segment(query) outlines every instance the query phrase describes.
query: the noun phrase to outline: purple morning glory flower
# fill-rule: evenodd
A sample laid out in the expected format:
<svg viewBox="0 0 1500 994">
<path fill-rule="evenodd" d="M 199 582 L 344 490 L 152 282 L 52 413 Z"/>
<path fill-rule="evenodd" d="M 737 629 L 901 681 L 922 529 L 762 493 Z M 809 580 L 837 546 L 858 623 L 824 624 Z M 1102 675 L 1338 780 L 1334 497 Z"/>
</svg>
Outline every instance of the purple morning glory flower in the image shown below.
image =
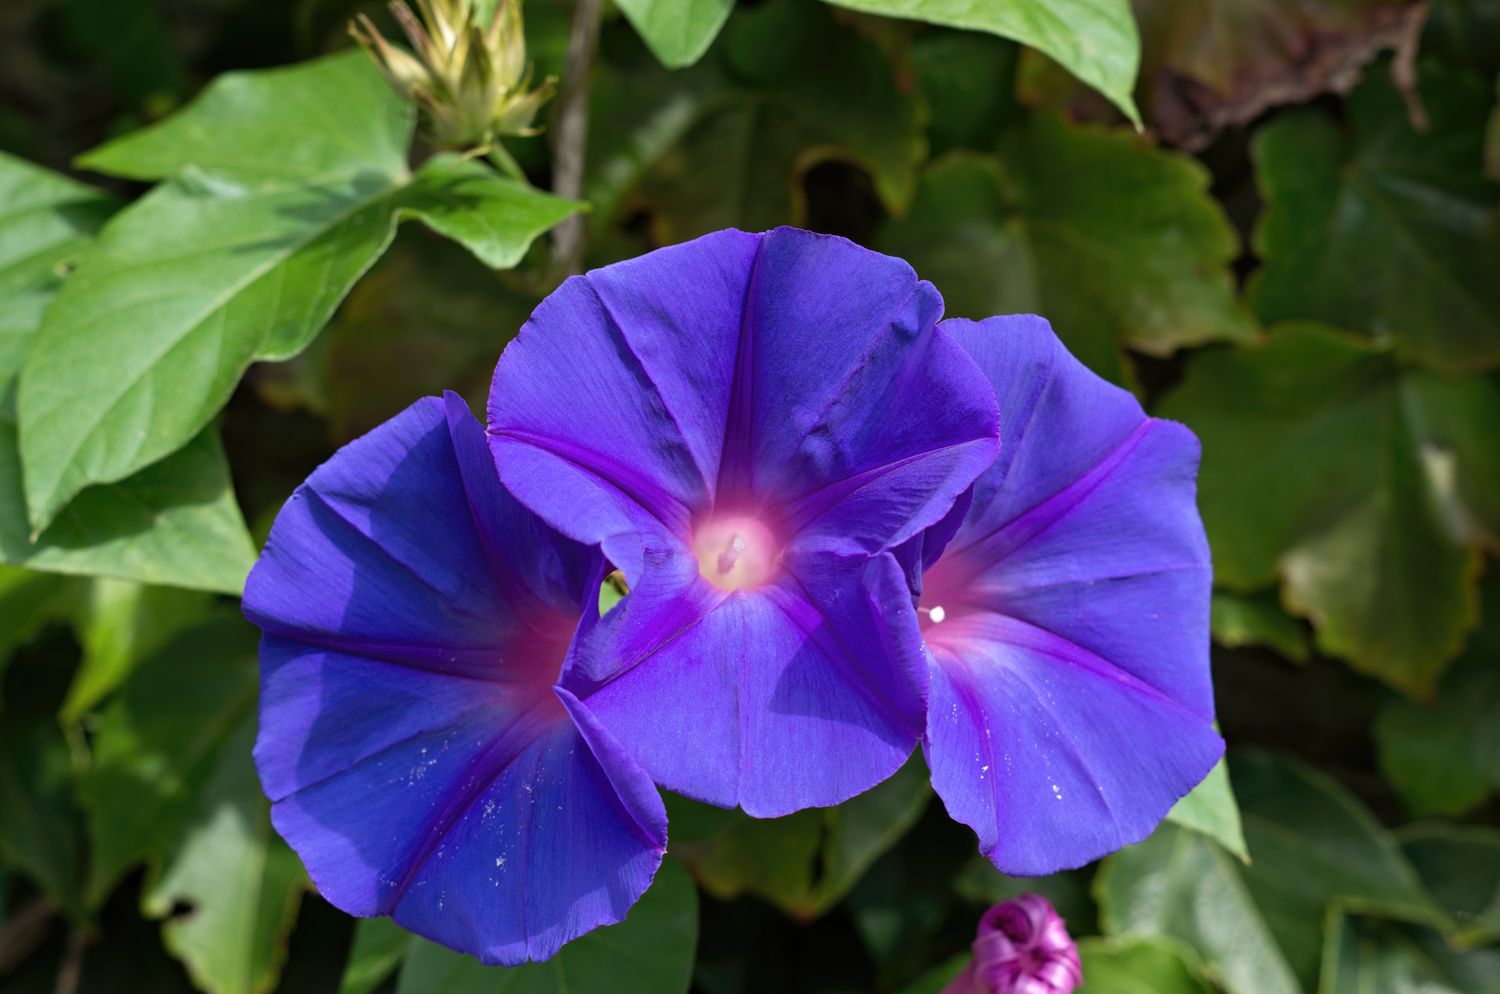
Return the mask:
<svg viewBox="0 0 1500 994">
<path fill-rule="evenodd" d="M 1214 712 L 1208 660 L 1211 565 L 1194 492 L 1200 446 L 1185 426 L 1147 417 L 1130 394 L 1101 380 L 1070 355 L 1040 317 L 1021 316 L 943 323 L 992 382 L 1002 413 L 1002 452 L 974 485 L 970 501 L 901 552 L 920 588 L 921 623 L 932 661 L 925 748 L 935 788 L 954 818 L 976 829 L 982 852 L 1007 874 L 1040 875 L 1086 863 L 1149 834 L 1176 801 L 1204 777 L 1223 752 L 1212 723 Z"/>
<path fill-rule="evenodd" d="M 1080 958 L 1064 921 L 1045 898 L 1034 894 L 1025 895 L 990 908 L 981 918 L 972 947 L 974 958 L 941 994 L 1072 994 L 1083 982 Z"/>
<path fill-rule="evenodd" d="M 409 929 L 494 964 L 546 958 L 572 937 L 619 920 L 650 883 L 665 850 L 666 820 L 661 798 L 646 775 L 570 691 L 567 662 L 576 637 L 595 624 L 603 558 L 542 524 L 503 490 L 482 429 L 456 395 L 424 400 L 341 450 L 303 484 L 283 508 L 245 590 L 244 613 L 263 630 L 261 723 L 254 755 L 277 829 L 299 853 L 323 897 L 352 915 L 389 915 Z"/>
<path fill-rule="evenodd" d="M 942 299 L 905 264 L 838 238 L 781 228 L 761 235 L 727 230 L 571 279 L 542 303 L 499 361 L 491 391 L 489 435 L 506 486 L 549 523 L 576 540 L 598 545 L 627 578 L 632 592 L 593 632 L 575 667 L 579 696 L 660 785 L 702 800 L 766 817 L 843 801 L 884 779 L 906 759 L 923 730 L 927 671 L 905 576 L 890 550 L 938 522 L 996 454 L 997 416 L 993 392 L 964 350 L 936 326 Z"/>
</svg>

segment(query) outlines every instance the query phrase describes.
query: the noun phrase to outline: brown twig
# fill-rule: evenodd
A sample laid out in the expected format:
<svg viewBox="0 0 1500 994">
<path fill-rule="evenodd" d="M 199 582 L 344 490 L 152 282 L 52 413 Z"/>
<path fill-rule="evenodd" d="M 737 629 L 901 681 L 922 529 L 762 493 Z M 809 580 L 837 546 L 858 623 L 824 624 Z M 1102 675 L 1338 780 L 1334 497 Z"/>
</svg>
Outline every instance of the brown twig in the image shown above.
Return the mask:
<svg viewBox="0 0 1500 994">
<path fill-rule="evenodd" d="M 577 0 L 572 19 L 559 104 L 554 152 L 553 193 L 575 200 L 582 194 L 588 125 L 589 77 L 597 46 L 603 0 Z M 576 215 L 561 223 L 552 234 L 558 275 L 567 276 L 580 272 L 584 245 L 585 221 L 581 215 Z"/>
<path fill-rule="evenodd" d="M 89 933 L 81 928 L 75 927 L 70 931 L 64 956 L 58 972 L 53 994 L 75 994 L 81 978 L 83 956 L 90 939 Z"/>
</svg>

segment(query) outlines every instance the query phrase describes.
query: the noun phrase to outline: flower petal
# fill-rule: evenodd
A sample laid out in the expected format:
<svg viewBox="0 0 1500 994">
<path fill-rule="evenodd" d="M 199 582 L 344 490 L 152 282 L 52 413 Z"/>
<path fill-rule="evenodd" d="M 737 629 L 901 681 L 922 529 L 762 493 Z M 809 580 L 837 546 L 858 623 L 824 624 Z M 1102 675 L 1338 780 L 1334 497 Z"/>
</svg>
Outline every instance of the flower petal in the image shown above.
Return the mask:
<svg viewBox="0 0 1500 994">
<path fill-rule="evenodd" d="M 264 790 L 274 802 L 308 785 L 325 780 L 400 744 L 424 737 L 439 737 L 455 728 L 473 728 L 498 735 L 501 726 L 495 723 L 516 709 L 524 695 L 513 686 L 330 651 L 267 634 L 261 644 L 260 727 L 254 754 Z"/>
<path fill-rule="evenodd" d="M 323 895 L 340 908 L 357 915 L 389 914 L 413 863 L 422 859 L 426 838 L 459 806 L 472 780 L 514 759 L 530 742 L 565 723 L 545 693 L 521 692 L 454 675 L 416 671 L 389 663 L 329 652 L 268 636 L 262 648 L 263 696 L 256 758 L 279 831 L 302 857 Z M 497 743 L 508 742 L 512 753 L 486 765 L 486 753 Z"/>
<path fill-rule="evenodd" d="M 580 597 L 599 556 L 554 533 L 502 490 L 480 427 L 455 396 L 447 399 L 427 398 L 343 449 L 298 488 L 276 519 L 266 548 L 247 582 L 242 610 L 261 629 L 314 645 L 473 676 L 495 677 L 506 645 L 540 620 L 560 616 L 576 620 Z M 555 671 L 540 676 L 544 686 L 555 680 Z"/>
<path fill-rule="evenodd" d="M 1055 632 L 1171 696 L 1210 722 L 1214 712 L 1209 662 L 1211 570 L 1208 550 L 1195 506 L 1193 481 L 1199 452 L 1196 439 L 1181 425 L 1144 418 L 1135 432 L 1107 458 L 1074 483 L 989 535 L 959 534 L 943 562 L 928 573 L 924 599 L 940 604 L 954 573 L 967 577 L 960 599 Z"/>
<path fill-rule="evenodd" d="M 1182 426 L 1149 418 L 1128 393 L 1104 382 L 1072 358 L 1040 318 L 1019 317 L 945 323 L 993 383 L 1002 408 L 1003 453 L 976 483 L 966 521 L 922 580 L 923 608 L 943 607 L 947 620 L 925 629 L 935 665 L 926 739 L 935 785 L 954 816 L 977 829 L 985 852 L 1007 872 L 1044 873 L 1090 860 L 1144 836 L 1211 767 L 1222 747 L 1215 731 L 1208 654 L 1209 552 L 1195 504 L 1197 440 Z"/>
<path fill-rule="evenodd" d="M 666 850 L 667 817 L 658 791 L 591 716 L 565 690 L 558 693 L 573 720 L 537 742 L 475 796 L 475 802 L 451 824 L 445 839 L 415 875 L 392 917 L 404 927 L 463 949 L 473 950 L 483 962 L 509 964 L 550 958 L 566 942 L 594 928 L 622 921 L 653 879 Z"/>
<path fill-rule="evenodd" d="M 505 699 L 477 697 L 449 723 L 394 740 L 334 775 L 313 779 L 273 803 L 274 825 L 303 858 L 321 894 L 338 907 L 358 915 L 389 914 L 404 927 L 493 964 L 550 958 L 564 942 L 600 926 L 618 922 L 649 885 L 666 847 L 666 820 L 660 797 L 640 770 L 565 690 L 557 698 Z M 351 723 L 373 732 L 383 711 L 380 697 L 367 694 L 366 711 L 323 711 L 307 739 L 314 752 L 335 747 Z M 380 663 L 346 658 L 338 661 L 350 680 L 368 680 Z M 344 686 L 342 696 L 359 692 Z"/>
<path fill-rule="evenodd" d="M 925 749 L 934 787 L 952 816 L 977 831 L 981 851 L 1004 873 L 1041 876 L 1085 864 L 1149 834 L 1175 802 L 1210 770 L 1223 752 L 1223 742 L 1203 717 L 1071 642 L 1031 625 L 997 615 L 970 615 L 949 623 L 957 630 L 935 648 Z"/>
<path fill-rule="evenodd" d="M 579 654 L 596 658 L 580 696 L 661 786 L 725 807 L 738 805 L 755 817 L 777 817 L 805 807 L 833 805 L 866 790 L 894 772 L 910 754 L 921 728 L 927 674 L 914 621 L 904 579 L 892 556 L 881 556 L 859 570 L 828 557 L 812 557 L 793 566 L 793 575 L 775 586 L 723 594 L 696 577 L 696 567 L 681 566 L 676 587 L 636 589 L 606 618 Z"/>
<path fill-rule="evenodd" d="M 623 548 L 628 533 L 685 535 L 692 518 L 715 508 L 770 508 L 806 535 L 803 546 L 874 553 L 935 523 L 995 455 L 997 418 L 992 397 L 970 359 L 936 327 L 942 299 L 905 264 L 832 236 L 780 228 L 762 235 L 724 231 L 571 279 L 541 305 L 498 363 L 490 400 L 490 433 L 507 485 L 538 512 L 579 541 L 599 542 L 635 582 L 642 552 Z"/>
<path fill-rule="evenodd" d="M 743 428 L 731 431 L 720 478 L 720 499 L 730 502 L 773 501 L 799 548 L 874 553 L 936 522 L 996 455 L 998 418 L 991 391 L 962 349 L 934 326 L 943 311 L 940 295 L 902 260 L 874 253 L 844 239 L 781 228 L 765 234 L 746 308 L 731 425 Z"/>
<path fill-rule="evenodd" d="M 444 397 L 444 408 L 455 453 L 478 537 L 493 573 L 513 603 L 526 603 L 530 593 L 573 614 L 578 605 L 597 607 L 598 572 L 603 560 L 597 550 L 563 537 L 524 507 L 502 485 L 483 429 L 460 396 L 449 390 Z"/>
<path fill-rule="evenodd" d="M 690 515 L 711 505 L 722 449 L 744 301 L 760 237 L 736 231 L 724 231 L 570 279 L 542 302 L 497 364 L 489 405 L 491 442 L 509 487 L 566 533 L 588 543 L 604 543 L 608 555 L 635 581 L 640 552 L 624 536 L 685 528 Z"/>
<path fill-rule="evenodd" d="M 1014 315 L 975 321 L 949 319 L 941 327 L 966 350 L 992 385 L 1000 408 L 1001 453 L 975 484 L 973 511 L 965 523 L 965 533 L 985 532 L 1012 520 L 1079 478 L 1116 448 L 1146 418 L 1134 396 L 1095 375 L 1068 352 L 1043 318 L 1032 315 Z"/>
</svg>

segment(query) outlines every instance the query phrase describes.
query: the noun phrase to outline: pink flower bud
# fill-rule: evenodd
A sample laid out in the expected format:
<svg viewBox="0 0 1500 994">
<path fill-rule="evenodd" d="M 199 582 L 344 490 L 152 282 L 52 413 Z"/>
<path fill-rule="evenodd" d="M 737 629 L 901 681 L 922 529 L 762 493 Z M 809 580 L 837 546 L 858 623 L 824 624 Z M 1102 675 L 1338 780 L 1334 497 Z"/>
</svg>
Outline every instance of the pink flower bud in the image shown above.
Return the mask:
<svg viewBox="0 0 1500 994">
<path fill-rule="evenodd" d="M 1070 994 L 1082 984 L 1082 971 L 1076 948 L 1063 920 L 1047 900 L 1035 894 L 1027 894 L 991 908 L 981 917 L 973 946 L 974 958 L 942 994 Z"/>
</svg>

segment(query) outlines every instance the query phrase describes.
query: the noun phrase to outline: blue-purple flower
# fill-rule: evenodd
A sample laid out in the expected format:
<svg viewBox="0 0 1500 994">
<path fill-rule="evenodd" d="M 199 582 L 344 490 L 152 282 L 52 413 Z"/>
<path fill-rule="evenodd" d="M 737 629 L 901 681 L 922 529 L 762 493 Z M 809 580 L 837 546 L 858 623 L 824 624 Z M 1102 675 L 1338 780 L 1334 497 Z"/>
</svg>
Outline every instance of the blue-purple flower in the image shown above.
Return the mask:
<svg viewBox="0 0 1500 994">
<path fill-rule="evenodd" d="M 485 433 L 456 396 L 426 399 L 334 455 L 283 508 L 245 592 L 245 614 L 264 630 L 258 766 L 276 823 L 329 901 L 355 915 L 390 915 L 407 928 L 493 963 L 547 958 L 572 937 L 620 919 L 650 883 L 666 847 L 666 818 L 656 785 L 763 817 L 839 802 L 884 780 L 922 742 L 938 794 L 1001 870 L 1028 875 L 1081 864 L 1144 836 L 1219 757 L 1207 663 L 1209 556 L 1194 501 L 1198 443 L 1182 426 L 1147 418 L 1133 398 L 1083 369 L 1037 317 L 940 322 L 942 299 L 904 263 L 831 237 L 786 228 L 760 235 L 729 230 L 571 279 L 541 305 L 497 365 Z M 617 567 L 631 592 L 601 619 L 599 585 Z"/>
<path fill-rule="evenodd" d="M 782 228 L 765 234 L 725 231 L 573 278 L 543 302 L 498 363 L 489 406 L 489 436 L 506 486 L 550 524 L 582 543 L 597 544 L 630 581 L 631 593 L 603 622 L 578 657 L 578 695 L 660 785 L 700 799 L 767 817 L 841 801 L 883 780 L 906 760 L 923 730 L 927 671 L 904 573 L 890 551 L 939 521 L 997 453 L 997 415 L 993 393 L 970 357 L 937 326 L 942 299 L 904 263 L 835 238 Z"/>
<path fill-rule="evenodd" d="M 389 915 L 411 930 L 494 963 L 549 958 L 564 942 L 597 926 L 619 921 L 652 880 L 665 848 L 667 818 L 652 782 L 569 690 L 567 663 L 575 641 L 598 621 L 597 598 L 604 563 L 598 552 L 554 533 L 503 491 L 481 427 L 453 394 L 424 400 L 340 451 L 301 485 L 281 512 L 245 591 L 244 613 L 263 630 L 261 722 L 255 757 L 277 829 L 301 856 L 322 896 L 351 915 Z"/>
<path fill-rule="evenodd" d="M 1148 835 L 1176 801 L 1204 777 L 1223 751 L 1212 725 L 1214 710 L 1208 661 L 1211 570 L 1208 546 L 1194 500 L 1199 444 L 1185 426 L 1147 417 L 1130 394 L 1101 380 L 1070 355 L 1041 318 L 1020 316 L 978 322 L 950 320 L 942 326 L 970 353 L 993 385 L 1001 410 L 1002 452 L 950 517 L 902 551 L 920 594 L 921 622 L 932 663 L 925 750 L 935 788 L 954 818 L 976 829 L 983 853 L 1008 874 L 1037 875 L 1081 865 Z"/>
</svg>

